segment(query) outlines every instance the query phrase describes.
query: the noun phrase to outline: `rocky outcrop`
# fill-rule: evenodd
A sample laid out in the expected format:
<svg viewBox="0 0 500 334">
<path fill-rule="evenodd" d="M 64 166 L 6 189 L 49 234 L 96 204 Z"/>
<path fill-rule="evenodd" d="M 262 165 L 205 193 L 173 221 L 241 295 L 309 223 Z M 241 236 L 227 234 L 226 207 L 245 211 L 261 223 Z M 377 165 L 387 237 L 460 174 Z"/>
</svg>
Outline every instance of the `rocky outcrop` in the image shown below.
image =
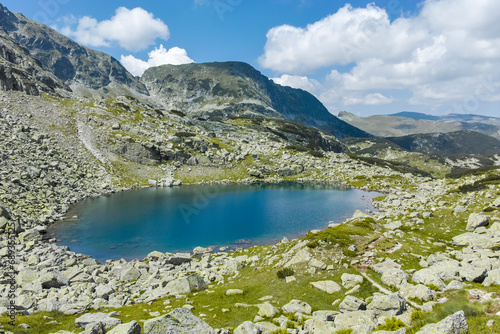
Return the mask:
<svg viewBox="0 0 500 334">
<path fill-rule="evenodd" d="M 44 69 L 41 63 L 30 55 L 29 51 L 20 45 L 4 32 L 0 30 L 0 89 L 5 91 L 10 90 L 20 91 L 32 95 L 39 95 L 42 93 L 48 93 L 54 95 L 63 95 L 68 96 L 72 90 L 58 78 L 50 72 Z"/>
</svg>

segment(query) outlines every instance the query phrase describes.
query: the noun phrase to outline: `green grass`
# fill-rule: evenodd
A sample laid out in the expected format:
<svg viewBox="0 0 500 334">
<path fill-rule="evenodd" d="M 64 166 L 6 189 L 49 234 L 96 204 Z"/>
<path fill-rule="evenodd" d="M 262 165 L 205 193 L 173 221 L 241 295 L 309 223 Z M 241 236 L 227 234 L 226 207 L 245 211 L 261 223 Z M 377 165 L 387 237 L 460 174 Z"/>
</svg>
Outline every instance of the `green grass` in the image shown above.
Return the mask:
<svg viewBox="0 0 500 334">
<path fill-rule="evenodd" d="M 436 323 L 442 320 L 448 316 L 462 310 L 464 312 L 469 328 L 469 333 L 473 334 L 478 333 L 500 333 L 500 323 L 496 321 L 491 329 L 485 327 L 488 320 L 496 320 L 496 317 L 493 312 L 498 310 L 498 305 L 494 306 L 493 302 L 484 304 L 477 302 L 471 302 L 467 297 L 467 291 L 462 290 L 446 293 L 445 295 L 449 300 L 443 304 L 437 304 L 431 312 L 413 311 L 411 326 L 406 333 L 412 334 L 416 333 L 423 326 L 430 323 Z"/>
</svg>

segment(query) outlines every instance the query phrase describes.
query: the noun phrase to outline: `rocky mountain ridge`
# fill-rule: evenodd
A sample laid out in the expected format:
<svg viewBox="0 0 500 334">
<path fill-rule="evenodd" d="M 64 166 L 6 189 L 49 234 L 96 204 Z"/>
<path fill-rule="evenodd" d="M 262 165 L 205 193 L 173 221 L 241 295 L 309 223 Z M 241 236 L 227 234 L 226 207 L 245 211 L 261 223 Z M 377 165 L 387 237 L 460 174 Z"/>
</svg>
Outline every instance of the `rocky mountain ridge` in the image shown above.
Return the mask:
<svg viewBox="0 0 500 334">
<path fill-rule="evenodd" d="M 79 95 L 88 96 L 94 95 L 111 96 L 123 95 L 148 94 L 144 86 L 115 59 L 107 54 L 82 46 L 47 26 L 27 18 L 21 14 L 10 12 L 7 8 L 0 4 L 0 29 L 20 45 L 29 50 L 31 56 L 39 61 L 47 71 L 52 73 Z"/>
<path fill-rule="evenodd" d="M 347 137 L 369 137 L 370 135 L 340 120 L 329 112 L 312 94 L 302 90 L 276 84 L 246 63 L 236 62 L 222 62 L 216 63 L 173 65 L 166 65 L 150 68 L 142 75 L 141 79 L 153 96 L 160 100 L 167 109 L 179 109 L 195 116 L 210 119 L 218 119 L 230 116 L 263 117 L 283 118 L 312 126 L 335 135 L 339 139 Z"/>
</svg>

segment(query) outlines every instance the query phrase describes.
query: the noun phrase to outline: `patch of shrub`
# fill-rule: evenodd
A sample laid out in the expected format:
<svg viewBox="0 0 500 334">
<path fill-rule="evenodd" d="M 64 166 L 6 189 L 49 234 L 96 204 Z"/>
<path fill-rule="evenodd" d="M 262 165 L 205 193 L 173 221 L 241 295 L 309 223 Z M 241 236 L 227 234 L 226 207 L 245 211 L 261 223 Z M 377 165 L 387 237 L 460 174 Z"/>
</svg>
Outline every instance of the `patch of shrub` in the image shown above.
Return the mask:
<svg viewBox="0 0 500 334">
<path fill-rule="evenodd" d="M 405 328 L 406 326 L 404 322 L 394 317 L 390 318 L 387 318 L 384 324 L 381 325 L 377 327 L 377 330 L 394 331 L 395 331 L 401 328 Z"/>
<path fill-rule="evenodd" d="M 309 153 L 311 155 L 318 158 L 323 158 L 324 156 L 323 152 L 316 150 L 310 150 Z"/>
<path fill-rule="evenodd" d="M 311 241 L 307 243 L 307 247 L 312 248 L 317 248 L 320 244 L 318 240 L 315 240 Z"/>
<path fill-rule="evenodd" d="M 294 275 L 294 270 L 290 268 L 284 268 L 277 271 L 277 277 L 281 279 L 285 279 L 286 277 Z"/>
<path fill-rule="evenodd" d="M 178 132 L 174 134 L 176 135 L 174 136 L 181 137 L 185 137 L 183 138 L 189 137 L 193 137 L 197 135 L 195 133 L 187 132 Z"/>
<path fill-rule="evenodd" d="M 178 110 L 170 110 L 169 112 L 176 115 L 181 117 L 185 117 L 186 116 L 185 113 L 182 112 Z"/>
<path fill-rule="evenodd" d="M 308 151 L 308 148 L 304 147 L 305 146 L 298 145 L 292 144 L 294 145 L 289 145 L 285 147 L 285 149 L 294 150 L 300 152 L 304 152 Z"/>
</svg>

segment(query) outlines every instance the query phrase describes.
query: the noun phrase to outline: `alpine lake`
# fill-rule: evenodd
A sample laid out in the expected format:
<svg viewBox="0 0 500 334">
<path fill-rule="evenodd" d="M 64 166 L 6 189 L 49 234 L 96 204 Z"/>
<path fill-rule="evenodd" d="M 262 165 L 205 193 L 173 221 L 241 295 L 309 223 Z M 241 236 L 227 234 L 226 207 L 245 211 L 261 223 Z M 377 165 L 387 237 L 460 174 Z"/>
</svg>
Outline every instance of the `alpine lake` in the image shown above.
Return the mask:
<svg viewBox="0 0 500 334">
<path fill-rule="evenodd" d="M 285 237 L 289 239 L 303 236 L 310 230 L 327 228 L 330 223 L 339 223 L 352 216 L 356 210 L 372 209 L 370 199 L 381 194 L 374 192 L 368 192 L 334 184 L 286 182 L 272 183 L 217 185 L 193 185 L 169 188 L 146 188 L 129 190 L 95 198 L 90 198 L 73 205 L 65 220 L 53 224 L 49 229 L 49 233 L 60 245 L 69 247 L 71 251 L 87 254 L 100 261 L 123 258 L 127 260 L 145 258 L 150 251 L 171 252 L 189 252 L 198 246 L 216 248 L 224 246 L 228 249 L 275 243 Z"/>
</svg>

